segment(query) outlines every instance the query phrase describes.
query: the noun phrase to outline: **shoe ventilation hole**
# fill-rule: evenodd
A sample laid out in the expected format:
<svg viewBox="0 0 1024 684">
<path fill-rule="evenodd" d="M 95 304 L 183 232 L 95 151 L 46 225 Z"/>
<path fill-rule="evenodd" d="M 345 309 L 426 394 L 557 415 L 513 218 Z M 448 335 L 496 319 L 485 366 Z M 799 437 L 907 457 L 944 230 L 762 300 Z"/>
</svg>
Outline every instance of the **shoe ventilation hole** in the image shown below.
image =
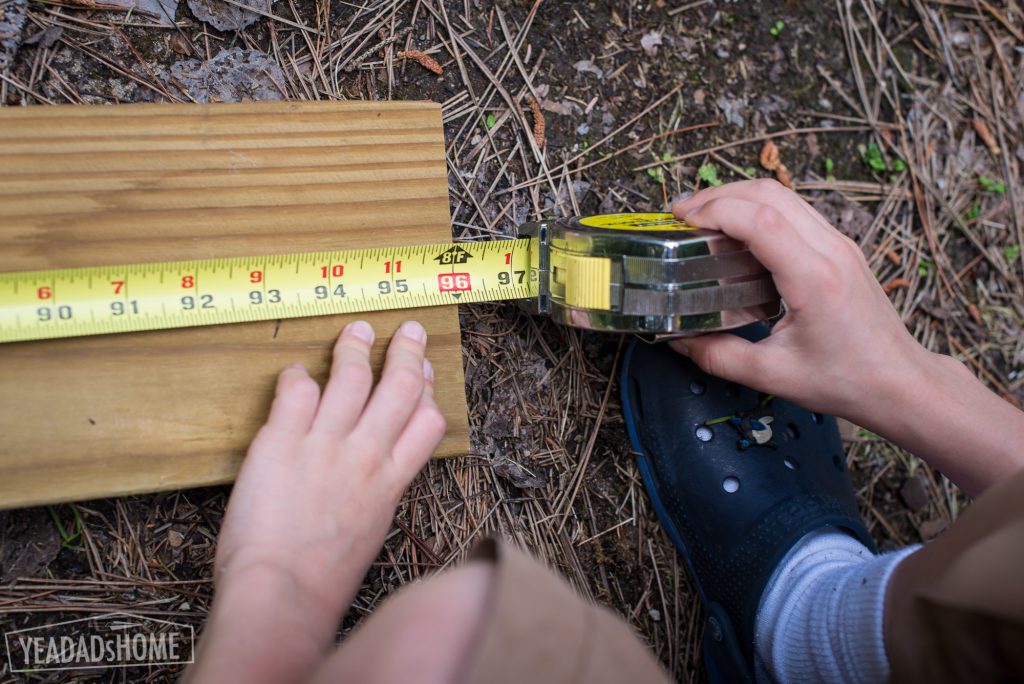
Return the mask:
<svg viewBox="0 0 1024 684">
<path fill-rule="evenodd" d="M 722 484 L 723 490 L 727 493 L 734 493 L 738 491 L 740 487 L 740 482 L 738 478 L 730 476 L 723 479 Z"/>
<path fill-rule="evenodd" d="M 812 413 L 811 415 L 814 423 L 819 425 L 823 423 L 823 417 L 821 414 L 817 413 Z"/>
<path fill-rule="evenodd" d="M 832 457 L 832 462 L 837 471 L 842 472 L 844 467 L 843 459 L 839 455 L 835 454 Z"/>
<path fill-rule="evenodd" d="M 788 423 L 786 428 L 787 434 L 790 439 L 797 439 L 801 436 L 798 427 L 792 423 Z"/>
<path fill-rule="evenodd" d="M 786 457 L 783 462 L 786 467 L 791 470 L 796 470 L 800 467 L 799 462 L 791 457 Z"/>
<path fill-rule="evenodd" d="M 706 386 L 704 382 L 697 380 L 690 382 L 689 388 L 690 392 L 695 395 L 701 395 L 706 391 Z"/>
<path fill-rule="evenodd" d="M 695 431 L 695 435 L 698 440 L 702 442 L 708 442 L 712 440 L 714 434 L 711 428 L 705 425 L 702 425 L 697 427 Z"/>
</svg>

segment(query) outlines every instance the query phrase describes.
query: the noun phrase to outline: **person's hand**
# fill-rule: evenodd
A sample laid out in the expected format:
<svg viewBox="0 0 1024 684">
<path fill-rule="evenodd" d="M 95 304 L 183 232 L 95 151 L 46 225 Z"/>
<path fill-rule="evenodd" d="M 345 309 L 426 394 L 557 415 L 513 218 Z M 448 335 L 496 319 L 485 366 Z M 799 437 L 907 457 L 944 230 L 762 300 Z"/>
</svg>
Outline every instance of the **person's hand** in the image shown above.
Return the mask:
<svg viewBox="0 0 1024 684">
<path fill-rule="evenodd" d="M 253 649 L 256 642 L 291 639 L 302 643 L 287 650 L 302 662 L 333 641 L 334 630 L 383 544 L 400 497 L 445 434 L 445 420 L 433 398 L 434 371 L 425 357 L 426 333 L 419 323 L 406 321 L 392 339 L 379 383 L 374 387 L 369 354 L 375 333 L 363 320 L 346 327 L 336 343 L 330 377 L 323 391 L 301 366 L 288 367 L 280 374 L 269 418 L 252 443 L 232 492 L 218 543 L 215 567 L 217 595 L 214 605 L 211 639 L 220 645 L 207 648 L 205 661 L 231 665 L 228 642 Z M 276 666 L 301 674 L 301 667 L 282 663 Z"/>
<path fill-rule="evenodd" d="M 380 550 L 399 498 L 434 450 L 445 433 L 445 421 L 433 398 L 433 369 L 425 358 L 426 332 L 418 322 L 405 322 L 391 341 L 379 384 L 374 388 L 369 356 L 375 333 L 369 324 L 360 320 L 347 326 L 336 343 L 330 377 L 323 391 L 302 366 L 290 366 L 280 374 L 269 418 L 254 440 L 237 479 L 220 536 L 215 564 L 220 581 L 254 564 L 267 564 L 297 574 L 296 580 L 331 604 L 347 603 L 373 558 Z"/>
<path fill-rule="evenodd" d="M 672 346 L 691 357 L 704 371 L 799 403 L 813 410 L 850 417 L 863 417 L 866 403 L 875 402 L 887 394 L 876 390 L 902 376 L 907 369 L 929 353 L 914 340 L 872 274 L 859 247 L 833 227 L 798 195 L 771 179 L 740 182 L 707 189 L 673 206 L 675 215 L 695 227 L 719 230 L 746 244 L 754 255 L 770 270 L 787 310 L 768 338 L 755 344 L 724 332 L 675 341 Z"/>
</svg>

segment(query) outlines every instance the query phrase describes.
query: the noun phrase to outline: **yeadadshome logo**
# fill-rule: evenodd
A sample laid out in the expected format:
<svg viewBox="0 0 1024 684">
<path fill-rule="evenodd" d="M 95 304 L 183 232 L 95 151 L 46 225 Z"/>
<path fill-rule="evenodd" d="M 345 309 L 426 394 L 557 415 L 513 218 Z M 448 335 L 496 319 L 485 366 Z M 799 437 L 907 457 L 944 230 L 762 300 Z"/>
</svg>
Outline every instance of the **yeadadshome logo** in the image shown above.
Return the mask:
<svg viewBox="0 0 1024 684">
<path fill-rule="evenodd" d="M 113 613 L 6 632 L 4 638 L 10 671 L 18 673 L 58 670 L 73 670 L 135 666 L 188 664 L 194 661 L 194 628 L 190 625 L 125 613 Z"/>
</svg>

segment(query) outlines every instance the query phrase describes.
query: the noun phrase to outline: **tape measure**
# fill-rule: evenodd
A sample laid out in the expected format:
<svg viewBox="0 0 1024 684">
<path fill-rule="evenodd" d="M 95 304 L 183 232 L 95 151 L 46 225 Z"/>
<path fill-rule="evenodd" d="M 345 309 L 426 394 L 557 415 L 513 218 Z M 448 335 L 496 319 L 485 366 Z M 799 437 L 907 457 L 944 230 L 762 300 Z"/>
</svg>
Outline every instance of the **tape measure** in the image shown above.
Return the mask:
<svg viewBox="0 0 1024 684">
<path fill-rule="evenodd" d="M 698 333 L 733 328 L 779 315 L 782 303 L 769 273 L 743 244 L 718 231 L 695 229 L 665 213 L 603 215 L 524 224 L 519 234 L 537 241 L 531 252 L 531 273 L 537 272 L 538 290 L 534 310 L 567 325 L 602 331 L 647 333 L 657 335 Z"/>
<path fill-rule="evenodd" d="M 515 240 L 365 249 L 21 272 L 0 274 L 0 342 L 20 341 L 489 301 L 522 300 L 531 309 L 568 325 L 606 331 L 666 333 L 699 332 L 737 326 L 778 314 L 779 300 L 768 274 L 743 246 L 717 232 L 695 230 L 666 214 L 617 214 L 525 224 Z"/>
</svg>

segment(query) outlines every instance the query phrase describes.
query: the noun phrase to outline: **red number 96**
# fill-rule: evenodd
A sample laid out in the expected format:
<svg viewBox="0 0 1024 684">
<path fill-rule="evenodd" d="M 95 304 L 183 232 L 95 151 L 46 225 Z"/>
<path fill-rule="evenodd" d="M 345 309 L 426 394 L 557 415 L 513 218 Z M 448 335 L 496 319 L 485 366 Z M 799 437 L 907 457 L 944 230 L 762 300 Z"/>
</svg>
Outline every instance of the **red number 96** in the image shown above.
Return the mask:
<svg viewBox="0 0 1024 684">
<path fill-rule="evenodd" d="M 468 291 L 472 290 L 470 273 L 444 273 L 438 275 L 438 286 L 440 292 L 454 292 Z"/>
</svg>

